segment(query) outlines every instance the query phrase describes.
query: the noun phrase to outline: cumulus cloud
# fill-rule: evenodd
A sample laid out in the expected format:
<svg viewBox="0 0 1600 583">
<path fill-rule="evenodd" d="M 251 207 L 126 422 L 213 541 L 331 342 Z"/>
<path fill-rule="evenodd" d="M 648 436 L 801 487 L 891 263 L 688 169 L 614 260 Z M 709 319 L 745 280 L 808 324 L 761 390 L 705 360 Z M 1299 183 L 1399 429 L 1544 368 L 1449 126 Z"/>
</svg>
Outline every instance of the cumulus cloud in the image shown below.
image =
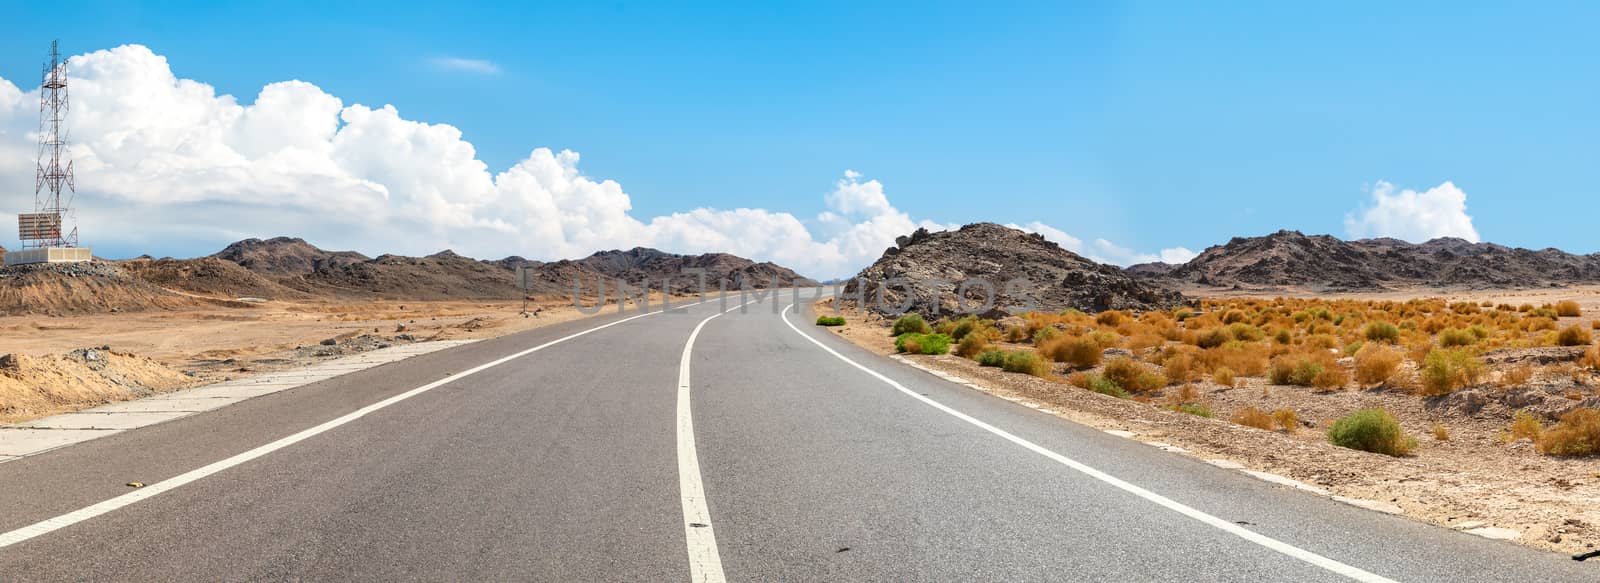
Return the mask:
<svg viewBox="0 0 1600 583">
<path fill-rule="evenodd" d="M 1393 184 L 1380 180 L 1372 189 L 1370 204 L 1345 217 L 1346 232 L 1351 238 L 1392 237 L 1413 242 L 1421 242 L 1440 237 L 1455 237 L 1478 243 L 1480 238 L 1466 209 L 1466 193 L 1449 181 L 1422 192 L 1409 189 L 1397 190 Z"/>
<path fill-rule="evenodd" d="M 486 75 L 494 75 L 501 72 L 501 68 L 496 64 L 488 60 L 452 57 L 437 57 L 428 60 L 429 64 L 439 69 L 472 73 Z"/>
<path fill-rule="evenodd" d="M 142 46 L 129 45 L 70 58 L 73 110 L 69 119 L 80 190 L 77 205 L 86 244 L 138 252 L 201 254 L 243 237 L 298 235 L 324 247 L 418 255 L 449 248 L 474 257 L 526 256 L 541 259 L 574 258 L 602 249 L 649 246 L 680 253 L 720 251 L 780 263 L 816 277 L 846 276 L 875 259 L 900 236 L 920 227 L 938 230 L 954 226 L 916 219 L 892 205 L 882 183 L 850 169 L 828 190 L 818 189 L 826 210 L 808 220 L 774 210 L 698 208 L 645 219 L 632 216 L 632 199 L 618 182 L 583 175 L 578 152 L 537 148 L 506 170 L 493 173 L 457 128 L 405 119 L 395 107 L 348 104 L 311 83 L 288 81 L 266 85 L 248 106 L 206 84 L 176 77 L 163 57 Z M 0 185 L 32 185 L 38 93 L 0 78 Z M 0 211 L 31 209 L 31 196 L 16 188 L 0 188 Z M 1083 242 L 1047 225 L 1032 222 L 1029 227 L 1078 250 Z M 1111 261 L 1144 255 L 1122 250 L 1101 255 Z"/>
</svg>

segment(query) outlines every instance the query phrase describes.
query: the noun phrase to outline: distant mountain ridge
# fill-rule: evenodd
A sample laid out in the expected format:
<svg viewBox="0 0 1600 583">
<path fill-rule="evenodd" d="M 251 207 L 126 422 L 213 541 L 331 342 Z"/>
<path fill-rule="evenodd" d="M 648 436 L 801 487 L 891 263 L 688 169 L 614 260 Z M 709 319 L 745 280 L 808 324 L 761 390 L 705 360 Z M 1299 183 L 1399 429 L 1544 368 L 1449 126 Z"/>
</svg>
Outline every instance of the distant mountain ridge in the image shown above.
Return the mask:
<svg viewBox="0 0 1600 583">
<path fill-rule="evenodd" d="M 659 290 L 667 277 L 673 292 L 686 293 L 698 291 L 699 278 L 681 273 L 684 268 L 705 269 L 707 289 L 738 289 L 747 284 L 754 288 L 764 288 L 776 281 L 779 287 L 812 283 L 792 270 L 769 262 L 758 262 L 725 253 L 682 255 L 641 247 L 628 250 L 601 251 L 581 259 L 544 262 L 512 256 L 496 260 L 477 260 L 446 250 L 420 258 L 389 254 L 371 258 L 352 251 L 326 251 L 297 238 L 279 237 L 268 239 L 247 239 L 232 244 L 206 259 L 229 261 L 277 285 L 300 293 L 423 299 L 473 298 L 488 299 L 511 299 L 523 297 L 514 273 L 519 266 L 532 269 L 530 294 L 547 296 L 571 294 L 575 282 L 591 293 L 600 279 L 615 293 L 614 281 L 621 280 L 637 288 L 647 285 Z M 231 276 L 229 289 L 244 287 Z M 190 288 L 207 286 L 191 282 Z"/>
<path fill-rule="evenodd" d="M 1488 288 L 1533 287 L 1600 282 L 1600 254 L 1578 255 L 1551 248 L 1536 250 L 1509 247 L 1485 242 L 1475 243 L 1456 238 L 1440 238 L 1421 243 L 1411 243 L 1388 237 L 1347 241 L 1328 235 L 1307 235 L 1293 230 L 1282 230 L 1260 237 L 1234 237 L 1224 244 L 1211 246 L 1184 265 L 1144 264 L 1130 266 L 1124 271 L 1141 279 L 1162 280 L 1216 287 L 1259 288 L 1303 288 L 1328 291 L 1371 291 L 1413 286 Z"/>
</svg>

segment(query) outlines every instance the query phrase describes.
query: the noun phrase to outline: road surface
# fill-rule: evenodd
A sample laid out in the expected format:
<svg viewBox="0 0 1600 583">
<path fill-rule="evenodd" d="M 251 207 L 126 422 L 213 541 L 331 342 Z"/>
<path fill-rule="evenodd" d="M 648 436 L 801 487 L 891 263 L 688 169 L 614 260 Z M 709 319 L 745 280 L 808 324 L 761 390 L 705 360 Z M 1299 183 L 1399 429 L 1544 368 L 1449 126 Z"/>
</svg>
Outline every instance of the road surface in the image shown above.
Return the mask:
<svg viewBox="0 0 1600 583">
<path fill-rule="evenodd" d="M 787 294 L 738 310 L 738 299 L 689 306 L 680 313 L 604 315 L 442 351 L 3 464 L 0 476 L 0 580 L 1039 581 L 1600 581 L 1600 565 L 1443 529 L 1298 492 L 1076 424 L 956 385 L 857 348 L 810 324 L 812 317 Z"/>
</svg>

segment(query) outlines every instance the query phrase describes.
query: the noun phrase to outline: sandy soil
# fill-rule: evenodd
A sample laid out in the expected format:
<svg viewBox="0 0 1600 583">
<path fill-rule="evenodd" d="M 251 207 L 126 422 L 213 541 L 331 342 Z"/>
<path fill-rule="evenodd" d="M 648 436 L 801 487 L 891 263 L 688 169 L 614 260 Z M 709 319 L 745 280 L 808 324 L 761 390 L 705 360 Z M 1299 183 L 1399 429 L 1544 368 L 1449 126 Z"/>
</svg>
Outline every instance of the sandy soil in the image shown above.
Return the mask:
<svg viewBox="0 0 1600 583">
<path fill-rule="evenodd" d="M 1137 432 L 1137 440 L 1171 443 L 1202 459 L 1230 459 L 1252 469 L 1273 472 L 1325 488 L 1336 495 L 1393 504 L 1406 516 L 1452 528 L 1501 527 L 1521 532 L 1518 542 L 1540 548 L 1573 553 L 1595 550 L 1600 533 L 1600 458 L 1572 459 L 1539 455 L 1527 440 L 1507 443 L 1502 437 L 1513 412 L 1495 402 L 1474 413 L 1466 413 L 1444 401 L 1384 390 L 1346 390 L 1322 393 L 1306 387 L 1268 386 L 1264 378 L 1241 378 L 1236 388 L 1205 381 L 1192 384 L 1214 413 L 1211 419 L 1163 408 L 1161 396 L 1143 402 L 1098 394 L 1064 383 L 1065 365 L 1056 365 L 1055 379 L 1045 379 L 983 367 L 959 356 L 908 356 L 921 364 L 972 380 L 994 394 L 1048 404 L 1059 416 L 1094 427 Z M 1380 406 L 1392 412 L 1420 445 L 1414 454 L 1400 458 L 1340 448 L 1326 442 L 1325 432 L 1332 420 L 1356 410 Z M 1576 289 L 1435 294 L 1481 301 L 1542 303 L 1571 298 L 1583 303 L 1586 314 L 1600 313 L 1600 288 Z M 887 322 L 872 315 L 846 314 L 850 324 L 834 332 L 881 355 L 895 353 Z M 1229 422 L 1236 412 L 1248 406 L 1264 410 L 1293 409 L 1300 415 L 1301 426 L 1293 432 L 1255 429 Z M 1436 440 L 1431 430 L 1436 424 L 1446 428 L 1448 440 Z M 815 307 L 819 313 L 833 313 L 826 299 Z M 1006 348 L 1032 348 L 1021 344 Z"/>
<path fill-rule="evenodd" d="M 0 355 L 23 355 L 0 365 L 0 422 L 15 422 L 148 395 L 291 368 L 387 346 L 413 342 L 494 337 L 585 317 L 567 300 L 531 302 L 525 315 L 522 301 L 462 301 L 282 302 L 239 303 L 239 307 L 212 307 L 70 316 L 0 316 Z M 95 357 L 109 358 L 113 366 L 105 367 Z"/>
</svg>

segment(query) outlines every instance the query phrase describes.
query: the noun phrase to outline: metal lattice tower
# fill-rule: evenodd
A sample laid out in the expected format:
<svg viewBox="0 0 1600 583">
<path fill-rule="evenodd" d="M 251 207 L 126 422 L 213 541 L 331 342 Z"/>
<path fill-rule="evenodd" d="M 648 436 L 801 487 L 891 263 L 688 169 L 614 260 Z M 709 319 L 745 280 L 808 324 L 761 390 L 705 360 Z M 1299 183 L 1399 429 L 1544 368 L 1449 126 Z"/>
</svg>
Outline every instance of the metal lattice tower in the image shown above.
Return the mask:
<svg viewBox="0 0 1600 583">
<path fill-rule="evenodd" d="M 78 235 L 75 225 L 68 232 L 63 228 L 68 220 L 72 218 L 71 205 L 75 192 L 75 186 L 72 161 L 67 158 L 68 135 L 65 123 L 69 107 L 68 81 L 66 64 L 61 58 L 58 48 L 58 41 L 52 41 L 50 60 L 44 67 L 42 77 L 38 159 L 36 178 L 35 212 L 44 215 L 53 215 L 57 226 L 49 237 L 23 241 L 25 247 L 77 247 Z"/>
</svg>

